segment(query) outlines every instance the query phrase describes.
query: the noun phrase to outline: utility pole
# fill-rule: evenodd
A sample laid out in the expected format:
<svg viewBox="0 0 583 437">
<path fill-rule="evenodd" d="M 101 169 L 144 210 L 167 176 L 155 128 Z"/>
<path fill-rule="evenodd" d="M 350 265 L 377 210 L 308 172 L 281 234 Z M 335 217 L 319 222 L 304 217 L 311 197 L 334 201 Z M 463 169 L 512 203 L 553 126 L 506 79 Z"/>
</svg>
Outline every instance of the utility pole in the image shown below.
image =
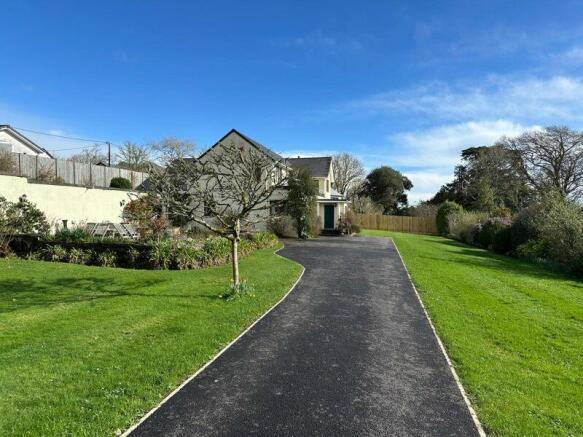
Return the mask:
<svg viewBox="0 0 583 437">
<path fill-rule="evenodd" d="M 108 141 L 106 141 L 106 143 L 108 147 L 108 167 L 111 167 L 111 143 Z"/>
</svg>

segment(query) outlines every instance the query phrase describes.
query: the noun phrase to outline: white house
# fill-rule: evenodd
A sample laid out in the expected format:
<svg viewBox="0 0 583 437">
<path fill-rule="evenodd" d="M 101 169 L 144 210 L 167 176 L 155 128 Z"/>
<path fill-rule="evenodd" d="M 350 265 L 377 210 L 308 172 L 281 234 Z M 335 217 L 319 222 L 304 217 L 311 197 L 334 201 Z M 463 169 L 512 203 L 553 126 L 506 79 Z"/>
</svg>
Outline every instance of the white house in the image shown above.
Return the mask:
<svg viewBox="0 0 583 437">
<path fill-rule="evenodd" d="M 233 143 L 238 144 L 246 144 L 263 152 L 275 162 L 281 163 L 283 173 L 292 168 L 302 168 L 308 171 L 318 183 L 319 189 L 319 194 L 317 197 L 317 213 L 320 220 L 321 229 L 327 231 L 331 231 L 337 228 L 340 217 L 346 213 L 348 202 L 335 190 L 332 157 L 301 158 L 284 158 L 269 148 L 263 145 L 234 129 L 232 129 L 197 159 L 203 162 L 210 154 L 221 153 L 221 144 Z"/>
<path fill-rule="evenodd" d="M 9 125 L 0 125 L 0 152 L 9 152 L 18 153 L 42 157 L 53 158 L 51 154 L 45 149 L 38 145 L 28 138 L 13 128 Z"/>
<path fill-rule="evenodd" d="M 324 230 L 334 230 L 341 216 L 346 213 L 348 200 L 342 197 L 335 189 L 335 182 L 332 163 L 332 157 L 315 157 L 303 158 L 299 157 L 297 158 L 288 158 L 286 163 L 293 168 L 302 168 L 309 172 L 318 183 L 319 193 L 317 200 L 318 209 L 317 214 L 321 221 L 321 228 Z"/>
</svg>

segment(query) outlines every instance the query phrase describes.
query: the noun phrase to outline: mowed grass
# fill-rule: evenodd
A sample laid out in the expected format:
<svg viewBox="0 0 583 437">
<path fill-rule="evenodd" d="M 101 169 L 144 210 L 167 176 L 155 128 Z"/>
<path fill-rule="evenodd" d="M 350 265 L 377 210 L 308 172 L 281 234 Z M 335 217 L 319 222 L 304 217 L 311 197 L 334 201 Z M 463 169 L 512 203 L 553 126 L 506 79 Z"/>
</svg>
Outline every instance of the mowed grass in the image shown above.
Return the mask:
<svg viewBox="0 0 583 437">
<path fill-rule="evenodd" d="M 149 271 L 103 268 L 13 259 L 0 259 L 0 435 L 110 435 L 125 430 L 263 313 L 285 293 L 299 276 L 302 266 L 273 254 L 274 249 L 263 249 L 241 260 L 242 277 L 255 286 L 255 297 L 227 302 L 217 297 L 229 282 L 230 266 L 191 271 Z"/>
<path fill-rule="evenodd" d="M 372 236 L 387 236 L 393 238 L 420 294 L 487 432 L 496 435 L 534 436 L 539 435 L 583 435 L 583 282 L 544 269 L 538 266 L 471 247 L 445 238 L 367 230 L 362 234 Z"/>
</svg>

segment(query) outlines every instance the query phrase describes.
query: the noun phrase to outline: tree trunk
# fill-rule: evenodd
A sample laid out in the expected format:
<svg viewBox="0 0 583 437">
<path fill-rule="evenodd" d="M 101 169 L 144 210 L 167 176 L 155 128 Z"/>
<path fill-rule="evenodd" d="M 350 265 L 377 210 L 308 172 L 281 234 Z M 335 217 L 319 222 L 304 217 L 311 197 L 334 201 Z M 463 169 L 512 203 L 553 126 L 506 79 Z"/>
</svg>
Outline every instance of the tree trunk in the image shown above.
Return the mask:
<svg viewBox="0 0 583 437">
<path fill-rule="evenodd" d="M 238 255 L 238 243 L 237 238 L 233 238 L 231 241 L 232 245 L 232 264 L 233 282 L 236 286 L 239 284 L 240 280 L 239 274 Z"/>
<path fill-rule="evenodd" d="M 233 278 L 233 282 L 237 287 L 240 282 L 239 268 L 238 259 L 238 243 L 240 239 L 240 223 L 238 219 L 236 221 L 233 237 L 231 241 L 232 241 L 232 262 Z"/>
</svg>

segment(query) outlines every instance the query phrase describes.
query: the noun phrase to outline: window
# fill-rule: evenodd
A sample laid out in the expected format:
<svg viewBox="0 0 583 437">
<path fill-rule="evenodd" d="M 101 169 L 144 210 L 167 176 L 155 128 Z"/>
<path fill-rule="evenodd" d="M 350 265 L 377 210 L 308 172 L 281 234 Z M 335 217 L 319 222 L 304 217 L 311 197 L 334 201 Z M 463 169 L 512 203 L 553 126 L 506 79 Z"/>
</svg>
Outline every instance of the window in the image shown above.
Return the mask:
<svg viewBox="0 0 583 437">
<path fill-rule="evenodd" d="M 271 216 L 279 216 L 284 215 L 285 211 L 285 205 L 283 201 L 271 201 L 270 203 L 270 207 L 269 211 Z"/>
<path fill-rule="evenodd" d="M 11 152 L 12 150 L 11 144 L 7 142 L 4 142 L 0 141 L 0 152 Z"/>
<path fill-rule="evenodd" d="M 328 179 L 326 179 L 326 192 L 329 192 L 330 190 L 330 184 Z"/>
</svg>

